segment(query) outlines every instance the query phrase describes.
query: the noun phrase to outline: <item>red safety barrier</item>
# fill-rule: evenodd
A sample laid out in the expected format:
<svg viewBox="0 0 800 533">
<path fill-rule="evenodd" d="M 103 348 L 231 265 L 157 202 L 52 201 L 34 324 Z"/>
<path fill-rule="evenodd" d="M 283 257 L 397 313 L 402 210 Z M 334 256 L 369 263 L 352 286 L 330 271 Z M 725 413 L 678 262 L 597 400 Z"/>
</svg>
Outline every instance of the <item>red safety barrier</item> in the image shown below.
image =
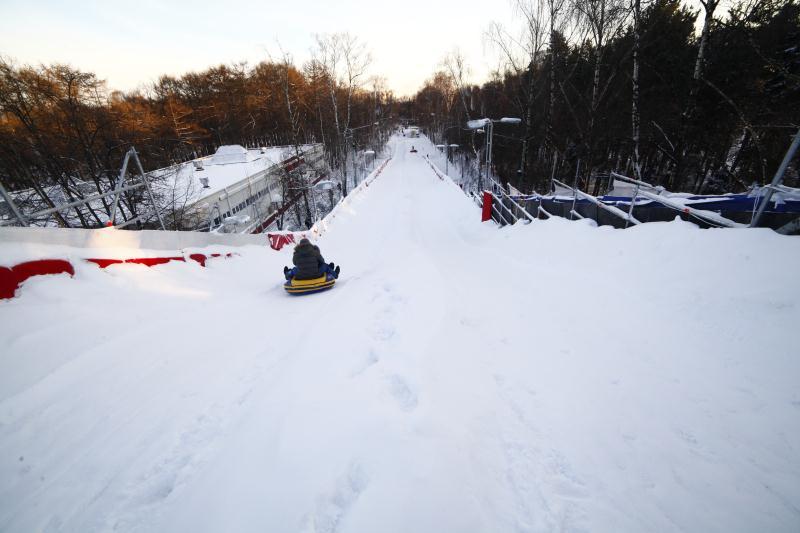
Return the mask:
<svg viewBox="0 0 800 533">
<path fill-rule="evenodd" d="M 0 267 L 0 298 L 12 298 L 16 290 L 18 283 L 15 275 L 11 269 L 6 267 Z"/>
<path fill-rule="evenodd" d="M 43 275 L 67 273 L 71 276 L 74 275 L 74 268 L 68 261 L 62 260 L 57 260 L 47 259 L 45 260 L 38 260 L 21 263 L 10 268 L 4 267 L 0 267 L 0 298 L 10 298 L 14 297 L 16 290 L 24 281 L 33 276 L 38 275 Z"/>
<path fill-rule="evenodd" d="M 484 222 L 490 220 L 492 217 L 492 206 L 493 198 L 492 194 L 488 191 L 483 191 L 483 199 L 482 214 L 481 221 Z"/>
<path fill-rule="evenodd" d="M 10 268 L 6 267 L 0 267 L 0 299 L 13 298 L 17 289 L 24 281 L 33 276 L 66 273 L 73 277 L 74 269 L 70 261 L 62 260 L 45 259 L 21 263 Z M 119 259 L 89 258 L 84 260 L 104 268 L 116 264 L 138 264 L 150 267 L 174 261 L 186 262 L 186 258 L 182 256 L 171 256 L 167 257 L 147 257 L 143 258 Z M 189 255 L 189 258 L 204 267 L 208 259 L 219 257 L 233 257 L 232 253 L 201 254 L 197 253 Z"/>
<path fill-rule="evenodd" d="M 189 257 L 190 259 L 195 261 L 200 264 L 200 266 L 204 267 L 207 260 L 212 258 L 223 257 L 223 255 L 219 253 L 209 254 L 211 255 L 197 254 L 191 254 Z M 234 256 L 232 253 L 228 253 L 224 255 L 225 258 Z"/>
<path fill-rule="evenodd" d="M 150 267 L 162 264 L 165 264 L 172 261 L 179 261 L 184 262 L 185 258 L 181 256 L 175 256 L 173 257 L 155 257 L 137 258 L 129 259 L 125 260 L 125 263 L 141 264 Z"/>
<path fill-rule="evenodd" d="M 206 255 L 202 254 L 191 254 L 189 259 L 196 261 L 200 266 L 205 267 L 205 263 L 208 258 Z M 218 256 L 221 254 L 214 254 L 211 256 Z"/>
<path fill-rule="evenodd" d="M 105 268 L 113 264 L 117 264 L 126 262 L 124 260 L 116 259 L 106 259 L 94 258 L 90 258 L 85 260 L 97 264 L 101 268 Z"/>
<path fill-rule="evenodd" d="M 293 234 L 289 233 L 269 233 L 268 238 L 270 245 L 270 247 L 277 251 L 281 250 L 283 246 L 295 242 Z"/>
</svg>

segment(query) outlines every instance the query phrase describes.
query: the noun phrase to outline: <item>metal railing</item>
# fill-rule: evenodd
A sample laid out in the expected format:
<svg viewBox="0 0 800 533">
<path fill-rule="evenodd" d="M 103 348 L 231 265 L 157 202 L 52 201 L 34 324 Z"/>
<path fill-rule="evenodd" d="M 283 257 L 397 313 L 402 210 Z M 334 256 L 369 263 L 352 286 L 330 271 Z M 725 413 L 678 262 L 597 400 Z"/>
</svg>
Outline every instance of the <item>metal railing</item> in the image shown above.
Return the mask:
<svg viewBox="0 0 800 533">
<path fill-rule="evenodd" d="M 578 190 L 554 178 L 553 182 L 560 186 L 571 190 L 575 199 L 579 197 L 587 200 L 599 208 L 604 210 L 626 221 L 626 223 L 631 223 L 637 225 L 641 223 L 639 220 L 634 217 L 631 212 L 627 213 L 616 207 L 605 204 L 596 197 Z M 586 218 L 577 213 L 574 206 L 575 202 L 573 200 L 573 206 L 570 212 L 572 215 L 576 215 L 582 218 Z M 636 199 L 632 198 L 632 202 Z"/>
<path fill-rule="evenodd" d="M 528 224 L 539 217 L 534 216 L 523 206 L 502 190 L 498 190 L 499 194 L 491 190 L 487 190 L 483 192 L 490 194 L 492 198 L 492 218 L 501 225 L 511 225 L 521 220 Z M 478 206 L 483 207 L 483 195 L 473 192 L 471 196 Z M 539 206 L 540 212 L 548 217 L 551 215 Z"/>
<path fill-rule="evenodd" d="M 148 212 L 130 219 L 125 220 L 120 224 L 115 224 L 118 228 L 123 227 L 142 220 L 155 214 L 162 229 L 166 229 L 164 223 L 153 194 L 148 177 L 144 171 L 135 149 L 131 147 L 125 154 L 119 177 L 113 190 L 84 197 L 53 207 L 40 210 L 26 216 L 19 209 L 10 194 L 0 184 L 0 192 L 15 218 L 0 221 L 0 226 L 12 225 L 16 222 L 23 226 L 29 226 L 33 220 L 71 209 L 76 209 L 114 195 L 114 201 L 109 221 L 112 225 L 115 221 L 121 194 L 144 187 L 152 205 L 152 210 Z M 126 183 L 128 175 L 128 167 L 131 160 L 136 164 L 142 181 L 134 183 Z"/>
<path fill-rule="evenodd" d="M 719 227 L 736 228 L 740 228 L 747 227 L 747 225 L 738 223 L 722 216 L 712 211 L 697 209 L 656 193 L 664 191 L 663 190 L 648 183 L 619 174 L 615 172 L 610 172 L 612 177 L 637 185 L 636 189 L 631 200 L 632 206 L 635 202 L 637 194 L 672 209 L 696 218 L 708 224 Z M 650 192 L 648 189 L 657 192 Z"/>
<path fill-rule="evenodd" d="M 753 217 L 749 226 L 753 228 L 757 226 L 769 202 L 776 187 L 779 187 L 783 181 L 785 172 L 794 156 L 800 146 L 800 130 L 799 128 L 792 140 L 792 142 L 776 172 L 764 198 Z"/>
</svg>

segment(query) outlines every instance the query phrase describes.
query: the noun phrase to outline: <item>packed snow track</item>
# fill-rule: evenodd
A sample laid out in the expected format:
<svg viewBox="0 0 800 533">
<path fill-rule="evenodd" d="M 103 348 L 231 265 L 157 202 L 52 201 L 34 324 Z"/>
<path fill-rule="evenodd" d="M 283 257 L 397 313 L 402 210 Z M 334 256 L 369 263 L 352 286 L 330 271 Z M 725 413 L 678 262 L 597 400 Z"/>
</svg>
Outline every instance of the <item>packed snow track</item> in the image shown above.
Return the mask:
<svg viewBox="0 0 800 533">
<path fill-rule="evenodd" d="M 451 181 L 439 179 L 425 159 L 439 160 L 427 139 L 393 139 L 394 156 L 380 177 L 342 209 L 318 243 L 326 259 L 342 265 L 343 275 L 332 291 L 304 297 L 289 297 L 282 289 L 282 267 L 291 263 L 291 248 L 244 247 L 234 258 L 197 265 L 176 262 L 156 267 L 80 264 L 74 276 L 41 276 L 27 281 L 14 299 L 0 302 L 0 531 L 330 532 L 736 532 L 800 530 L 800 360 L 796 333 L 800 318 L 800 241 L 764 230 L 703 230 L 679 221 L 618 230 L 559 219 L 503 228 L 479 221 L 479 211 Z"/>
</svg>

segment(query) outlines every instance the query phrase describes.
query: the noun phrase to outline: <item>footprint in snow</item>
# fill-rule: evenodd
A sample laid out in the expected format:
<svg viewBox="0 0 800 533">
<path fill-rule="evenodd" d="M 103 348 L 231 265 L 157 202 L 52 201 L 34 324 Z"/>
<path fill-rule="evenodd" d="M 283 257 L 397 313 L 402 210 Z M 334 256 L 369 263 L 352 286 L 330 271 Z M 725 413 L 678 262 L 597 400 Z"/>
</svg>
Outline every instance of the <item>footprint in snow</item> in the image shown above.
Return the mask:
<svg viewBox="0 0 800 533">
<path fill-rule="evenodd" d="M 680 429 L 675 432 L 679 438 L 691 446 L 697 446 L 698 442 L 697 438 L 691 432 L 684 430 Z"/>
<path fill-rule="evenodd" d="M 584 483 L 574 470 L 569 462 L 561 453 L 556 450 L 551 450 L 549 454 L 549 470 L 551 478 L 550 484 L 556 492 L 563 497 L 573 499 L 584 499 L 589 497 L 589 493 Z"/>
<path fill-rule="evenodd" d="M 408 412 L 412 411 L 417 407 L 418 401 L 417 396 L 406 381 L 401 377 L 397 375 L 393 375 L 388 378 L 389 382 L 389 388 L 390 392 L 395 399 L 402 410 Z"/>
<path fill-rule="evenodd" d="M 371 327 L 372 336 L 379 341 L 389 341 L 395 334 L 395 329 L 391 324 L 385 323 L 383 324 L 376 324 Z"/>
<path fill-rule="evenodd" d="M 377 351 L 373 348 L 369 348 L 365 357 L 356 367 L 350 376 L 353 377 L 359 376 L 372 366 L 380 361 L 380 357 Z"/>
<path fill-rule="evenodd" d="M 316 533 L 334 533 L 341 530 L 342 523 L 355 502 L 368 485 L 368 478 L 362 467 L 358 463 L 352 462 L 346 471 L 337 481 L 332 491 L 319 499 L 316 510 L 308 520 L 307 526 L 304 531 Z"/>
</svg>

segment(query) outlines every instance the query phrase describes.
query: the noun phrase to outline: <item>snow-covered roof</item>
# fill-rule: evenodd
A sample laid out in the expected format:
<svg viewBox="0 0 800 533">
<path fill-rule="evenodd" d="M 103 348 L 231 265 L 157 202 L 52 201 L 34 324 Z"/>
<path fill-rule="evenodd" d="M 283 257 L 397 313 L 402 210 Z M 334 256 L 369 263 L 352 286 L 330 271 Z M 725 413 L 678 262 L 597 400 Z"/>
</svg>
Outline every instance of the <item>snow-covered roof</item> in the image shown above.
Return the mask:
<svg viewBox="0 0 800 533">
<path fill-rule="evenodd" d="M 152 172 L 152 176 L 164 179 L 158 186 L 162 191 L 171 189 L 176 197 L 185 199 L 186 203 L 193 203 L 218 193 L 225 189 L 245 180 L 251 178 L 292 157 L 295 151 L 294 147 L 283 146 L 248 149 L 238 145 L 220 146 L 214 155 L 200 158 Z M 300 145 L 301 153 L 314 145 Z"/>
<path fill-rule="evenodd" d="M 248 150 L 239 145 L 226 145 L 224 146 L 220 146 L 212 157 L 212 164 L 217 165 L 222 165 L 232 163 L 246 163 L 249 159 Z"/>
</svg>

